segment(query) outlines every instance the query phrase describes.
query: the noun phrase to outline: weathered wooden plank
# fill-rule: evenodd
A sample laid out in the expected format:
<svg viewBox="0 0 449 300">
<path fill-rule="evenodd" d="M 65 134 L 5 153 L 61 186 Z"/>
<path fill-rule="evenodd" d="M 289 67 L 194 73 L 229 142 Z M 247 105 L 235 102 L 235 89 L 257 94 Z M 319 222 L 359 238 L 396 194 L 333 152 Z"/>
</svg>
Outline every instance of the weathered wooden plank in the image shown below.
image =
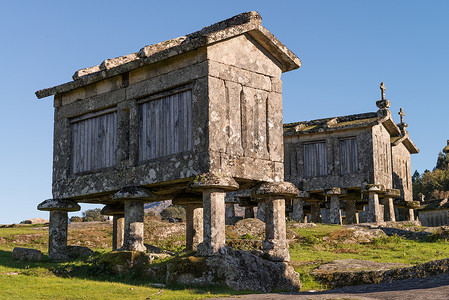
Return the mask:
<svg viewBox="0 0 449 300">
<path fill-rule="evenodd" d="M 192 125 L 191 108 L 191 91 L 185 91 L 180 93 L 171 95 L 146 102 L 141 104 L 139 116 L 140 117 L 139 160 L 141 161 L 170 155 L 189 150 L 191 150 L 191 129 Z"/>
</svg>

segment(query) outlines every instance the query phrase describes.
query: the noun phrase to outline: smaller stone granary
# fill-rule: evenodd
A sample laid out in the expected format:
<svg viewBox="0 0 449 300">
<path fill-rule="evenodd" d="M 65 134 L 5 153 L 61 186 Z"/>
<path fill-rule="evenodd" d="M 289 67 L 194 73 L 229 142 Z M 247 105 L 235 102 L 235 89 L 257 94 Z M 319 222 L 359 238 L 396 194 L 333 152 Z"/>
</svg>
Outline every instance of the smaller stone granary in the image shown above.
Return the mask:
<svg viewBox="0 0 449 300">
<path fill-rule="evenodd" d="M 40 204 L 38 209 L 50 211 L 50 237 L 49 258 L 63 258 L 67 240 L 67 211 L 79 210 L 78 203 L 100 203 L 106 205 L 102 213 L 115 216 L 114 249 L 144 251 L 143 236 L 143 203 L 170 199 L 187 207 L 187 248 L 203 238 L 198 250 L 202 255 L 213 255 L 225 246 L 225 195 L 227 191 L 253 189 L 253 193 L 266 204 L 267 234 L 265 250 L 275 260 L 288 260 L 288 250 L 285 241 L 285 221 L 279 209 L 284 205 L 284 197 L 297 195 L 296 187 L 284 183 L 283 152 L 281 73 L 300 68 L 300 60 L 265 28 L 261 24 L 261 16 L 255 12 L 248 12 L 220 22 L 188 35 L 145 47 L 138 52 L 104 61 L 99 65 L 77 71 L 70 82 L 35 92 L 39 99 L 54 95 L 54 131 L 53 198 Z M 193 229 L 202 210 L 202 229 Z"/>
<path fill-rule="evenodd" d="M 400 112 L 401 120 L 400 124 L 395 124 L 389 109 L 390 103 L 385 97 L 385 85 L 381 83 L 382 97 L 377 103 L 379 110 L 375 112 L 328 118 L 303 122 L 284 124 L 285 174 L 286 180 L 295 184 L 301 191 L 300 197 L 294 199 L 292 217 L 297 220 L 304 218 L 304 200 L 310 207 L 311 220 L 315 222 L 321 222 L 320 206 L 330 209 L 329 222 L 338 224 L 342 223 L 341 209 L 345 208 L 347 224 L 358 223 L 357 212 L 368 204 L 368 222 L 378 222 L 384 220 L 395 220 L 393 198 L 402 199 L 405 206 L 413 201 L 412 196 L 410 155 L 419 151 L 409 137 L 403 118 L 404 114 L 402 108 Z M 411 210 L 409 218 L 413 218 L 413 210 Z M 380 210 L 383 203 L 384 211 Z"/>
</svg>

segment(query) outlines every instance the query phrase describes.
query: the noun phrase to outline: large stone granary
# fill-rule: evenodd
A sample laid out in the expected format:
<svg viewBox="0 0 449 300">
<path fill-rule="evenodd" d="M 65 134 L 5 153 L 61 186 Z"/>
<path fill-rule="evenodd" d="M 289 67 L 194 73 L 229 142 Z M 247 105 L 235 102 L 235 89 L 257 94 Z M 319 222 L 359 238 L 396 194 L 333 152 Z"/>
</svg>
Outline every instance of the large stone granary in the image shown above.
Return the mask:
<svg viewBox="0 0 449 300">
<path fill-rule="evenodd" d="M 312 222 L 321 222 L 320 206 L 326 205 L 329 209 L 329 222 L 337 224 L 342 223 L 341 208 L 345 208 L 347 224 L 358 223 L 357 212 L 368 204 L 367 222 L 395 221 L 394 201 L 397 206 L 408 209 L 409 218 L 413 219 L 413 208 L 415 204 L 412 197 L 410 155 L 419 151 L 409 137 L 403 118 L 404 114 L 402 108 L 399 113 L 402 121 L 397 125 L 392 118 L 389 101 L 385 99 L 385 86 L 381 83 L 381 99 L 376 103 L 379 109 L 377 112 L 367 113 L 286 124 L 284 126 L 285 170 L 285 179 L 295 184 L 301 191 L 301 196 L 293 202 L 292 218 L 297 219 L 304 219 L 304 201 L 309 204 Z"/>
<path fill-rule="evenodd" d="M 285 240 L 284 197 L 296 196 L 298 192 L 294 186 L 284 182 L 282 103 L 281 74 L 300 67 L 300 60 L 261 25 L 261 16 L 255 12 L 241 14 L 188 35 L 142 48 L 139 52 L 103 61 L 100 65 L 80 70 L 75 73 L 72 81 L 36 92 L 38 99 L 54 95 L 54 133 L 53 198 L 40 203 L 38 209 L 50 211 L 49 258 L 63 259 L 67 241 L 67 212 L 81 209 L 77 203 L 105 203 L 104 213 L 114 215 L 114 248 L 143 251 L 143 203 L 170 199 L 187 207 L 187 246 L 191 248 L 195 237 L 202 230 L 194 231 L 195 212 L 203 209 L 203 241 L 197 250 L 203 255 L 215 254 L 224 246 L 225 208 L 224 198 L 226 191 L 252 189 L 254 197 L 264 202 L 267 237 L 263 247 L 273 260 L 288 260 L 288 246 Z"/>
</svg>

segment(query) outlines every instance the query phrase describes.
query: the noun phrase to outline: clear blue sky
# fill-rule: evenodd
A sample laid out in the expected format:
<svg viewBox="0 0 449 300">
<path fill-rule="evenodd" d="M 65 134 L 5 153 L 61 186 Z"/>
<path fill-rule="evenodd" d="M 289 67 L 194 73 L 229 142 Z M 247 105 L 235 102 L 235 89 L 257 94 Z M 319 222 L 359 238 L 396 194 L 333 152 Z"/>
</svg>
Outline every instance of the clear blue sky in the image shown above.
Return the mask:
<svg viewBox="0 0 449 300">
<path fill-rule="evenodd" d="M 16 222 L 33 217 L 48 217 L 48 213 L 36 211 L 37 204 L 51 196 L 53 106 L 52 97 L 39 100 L 34 96 L 34 91 L 69 81 L 76 70 L 98 64 L 107 59 L 135 52 L 144 46 L 187 34 L 242 12 L 256 10 L 263 16 L 262 24 L 301 59 L 303 64 L 300 69 L 283 74 L 283 88 L 284 122 L 290 122 L 372 111 L 376 111 L 375 101 L 380 99 L 379 82 L 384 81 L 387 88 L 386 96 L 392 103 L 391 111 L 398 122 L 398 109 L 403 106 L 411 138 L 422 151 L 412 157 L 412 170 L 433 169 L 439 151 L 444 147 L 449 136 L 448 128 L 449 88 L 449 1 L 413 1 L 409 0 L 381 1 L 340 0 L 318 1 L 132 1 L 0 1 L 0 93 L 1 107 L 0 130 L 0 224 Z"/>
</svg>

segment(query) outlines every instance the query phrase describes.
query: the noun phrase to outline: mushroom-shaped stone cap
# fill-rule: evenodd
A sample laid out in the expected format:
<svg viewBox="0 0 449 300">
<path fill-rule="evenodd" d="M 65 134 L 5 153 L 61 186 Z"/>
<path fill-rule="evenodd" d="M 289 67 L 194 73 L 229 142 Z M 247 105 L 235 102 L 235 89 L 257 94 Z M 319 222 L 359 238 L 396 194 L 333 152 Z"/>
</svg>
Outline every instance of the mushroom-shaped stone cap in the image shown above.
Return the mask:
<svg viewBox="0 0 449 300">
<path fill-rule="evenodd" d="M 107 204 L 109 205 L 105 205 L 101 211 L 102 216 L 103 215 L 107 215 L 111 216 L 114 215 L 119 215 L 124 214 L 124 205 L 120 205 L 120 204 L 115 205 Z"/>
<path fill-rule="evenodd" d="M 79 211 L 81 208 L 77 203 L 69 200 L 59 199 L 48 199 L 40 203 L 37 207 L 37 209 L 43 211 L 63 211 L 70 212 Z"/>
<path fill-rule="evenodd" d="M 236 190 L 239 188 L 239 184 L 235 181 L 233 177 L 228 176 L 215 173 L 205 173 L 195 177 L 189 184 L 189 188 L 193 190 L 216 189 L 221 189 L 230 191 L 232 190 Z"/>
<path fill-rule="evenodd" d="M 385 193 L 383 194 L 387 197 L 400 197 L 400 190 L 396 189 L 386 189 Z"/>
<path fill-rule="evenodd" d="M 293 184 L 289 182 L 265 182 L 252 190 L 252 197 L 259 198 L 263 198 L 271 196 L 282 196 L 291 198 L 295 197 L 299 195 L 299 191 L 297 187 Z"/>
<path fill-rule="evenodd" d="M 183 193 L 185 194 L 180 194 L 173 197 L 172 202 L 173 205 L 180 205 L 197 204 L 201 204 L 203 203 L 202 196 L 200 195 L 195 194 L 191 193 Z"/>
<path fill-rule="evenodd" d="M 378 184 L 365 184 L 362 188 L 362 192 L 365 193 L 373 192 L 380 193 L 384 191 L 385 190 L 383 186 Z"/>
<path fill-rule="evenodd" d="M 149 190 L 144 188 L 138 187 L 125 187 L 120 190 L 111 197 L 115 200 L 148 200 L 152 201 L 156 200 L 156 196 Z"/>
</svg>

